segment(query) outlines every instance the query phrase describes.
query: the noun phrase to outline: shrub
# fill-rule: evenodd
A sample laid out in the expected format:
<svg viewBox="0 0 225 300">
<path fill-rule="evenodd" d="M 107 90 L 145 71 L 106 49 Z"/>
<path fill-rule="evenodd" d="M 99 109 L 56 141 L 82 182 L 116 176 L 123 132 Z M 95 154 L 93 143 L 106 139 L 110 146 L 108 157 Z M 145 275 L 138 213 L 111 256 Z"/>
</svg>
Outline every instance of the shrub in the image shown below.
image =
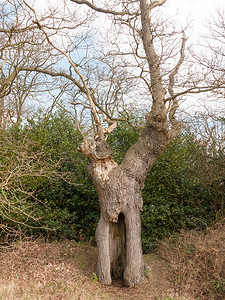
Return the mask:
<svg viewBox="0 0 225 300">
<path fill-rule="evenodd" d="M 46 118 L 46 116 L 40 113 L 31 120 L 28 120 L 28 124 L 23 129 L 23 134 L 28 134 L 31 139 L 36 141 L 40 144 L 44 146 L 46 152 L 54 162 L 60 161 L 57 170 L 57 174 L 59 175 L 55 181 L 47 181 L 39 185 L 35 193 L 36 196 L 41 202 L 39 209 L 44 212 L 45 217 L 41 221 L 42 225 L 50 230 L 36 230 L 36 234 L 42 234 L 46 235 L 50 238 L 64 238 L 89 240 L 94 234 L 94 230 L 97 223 L 99 214 L 98 201 L 95 190 L 87 173 L 87 160 L 77 149 L 82 139 L 81 135 L 76 129 L 74 120 L 63 111 L 59 110 L 54 113 L 50 118 Z"/>
<path fill-rule="evenodd" d="M 32 204 L 35 212 L 33 215 L 26 211 L 28 215 L 35 218 L 29 218 L 30 234 L 43 235 L 54 238 L 64 238 L 88 240 L 93 237 L 99 217 L 99 207 L 97 195 L 87 171 L 87 159 L 76 149 L 81 141 L 81 136 L 75 127 L 74 120 L 64 112 L 59 110 L 49 118 L 40 113 L 27 122 L 22 128 L 14 127 L 5 133 L 10 140 L 14 141 L 10 151 L 6 151 L 3 146 L 0 150 L 0 172 L 5 172 L 7 164 L 15 163 L 12 169 L 16 170 L 22 166 L 23 156 L 28 157 L 27 165 L 38 174 L 42 172 L 41 176 L 34 176 L 30 173 L 25 176 L 9 177 L 14 182 L 10 186 L 22 185 L 24 190 L 27 191 L 25 204 Z M 148 252 L 154 248 L 158 241 L 182 229 L 205 228 L 214 222 L 219 215 L 222 219 L 224 208 L 224 174 L 223 170 L 224 158 L 224 153 L 210 153 L 192 133 L 183 131 L 176 139 L 172 141 L 150 172 L 146 180 L 143 195 L 144 203 L 142 215 L 142 239 L 144 252 Z M 137 139 L 141 126 L 132 127 L 124 123 L 119 123 L 108 139 L 115 155 L 116 162 L 120 163 L 126 151 Z M 17 214 L 17 220 L 22 223 L 26 218 L 21 214 Z M 21 224 L 20 228 L 24 233 L 28 230 Z M 5 225 L 10 223 L 9 219 L 4 219 Z M 15 152 L 20 147 L 20 154 Z M 135 119 L 133 123 L 140 124 Z M 34 159 L 30 156 L 36 157 L 40 159 Z M 2 197 L 0 205 L 3 205 Z"/>
<path fill-rule="evenodd" d="M 0 238 L 5 239 L 10 233 L 10 237 L 17 235 L 19 230 L 21 234 L 35 226 L 39 226 L 39 220 L 43 217 L 43 213 L 39 209 L 40 202 L 36 197 L 34 187 L 39 186 L 41 182 L 54 180 L 56 169 L 56 165 L 43 150 L 40 146 L 39 151 L 33 150 L 38 146 L 37 143 L 29 139 L 26 135 L 19 139 L 17 138 L 9 132 L 0 132 L 0 214 L 0 230 L 1 228 Z"/>
<path fill-rule="evenodd" d="M 157 241 L 169 236 L 174 233 L 182 229 L 204 228 L 215 221 L 215 210 L 214 199 L 211 194 L 210 188 L 202 179 L 199 173 L 199 169 L 196 169 L 196 162 L 198 159 L 199 147 L 199 143 L 191 133 L 181 133 L 177 138 L 173 140 L 153 167 L 146 179 L 145 186 L 143 193 L 144 205 L 142 215 L 142 224 L 143 228 L 142 235 L 144 252 L 149 252 L 157 243 Z"/>
<path fill-rule="evenodd" d="M 179 289 L 181 294 L 186 294 L 193 297 L 194 299 L 209 300 L 223 300 L 225 297 L 225 229 L 225 223 L 219 223 L 212 227 L 208 228 L 204 231 L 190 230 L 192 231 L 184 231 L 179 235 L 174 236 L 161 242 L 158 251 L 163 258 L 168 261 L 171 267 L 169 277 L 174 284 L 176 289 Z"/>
</svg>

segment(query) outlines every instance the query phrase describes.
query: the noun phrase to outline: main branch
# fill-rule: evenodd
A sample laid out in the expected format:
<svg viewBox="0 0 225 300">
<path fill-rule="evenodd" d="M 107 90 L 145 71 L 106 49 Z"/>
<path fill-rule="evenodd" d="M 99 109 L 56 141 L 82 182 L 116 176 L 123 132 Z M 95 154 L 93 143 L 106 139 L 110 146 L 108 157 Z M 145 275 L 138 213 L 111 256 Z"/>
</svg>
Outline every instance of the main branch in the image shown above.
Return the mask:
<svg viewBox="0 0 225 300">
<path fill-rule="evenodd" d="M 99 12 L 107 14 L 110 14 L 116 16 L 122 16 L 127 15 L 131 16 L 139 14 L 137 12 L 133 12 L 133 13 L 127 11 L 118 11 L 107 9 L 101 8 L 96 6 L 92 3 L 86 0 L 69 0 L 71 1 L 78 4 L 82 4 L 86 5 L 93 10 Z"/>
</svg>

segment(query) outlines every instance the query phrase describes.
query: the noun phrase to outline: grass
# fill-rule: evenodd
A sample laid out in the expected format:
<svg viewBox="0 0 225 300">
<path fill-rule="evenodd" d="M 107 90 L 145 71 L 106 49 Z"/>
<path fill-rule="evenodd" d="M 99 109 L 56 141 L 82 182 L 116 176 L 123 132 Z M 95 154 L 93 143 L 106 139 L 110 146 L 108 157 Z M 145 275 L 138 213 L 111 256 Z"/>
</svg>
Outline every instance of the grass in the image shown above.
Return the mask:
<svg viewBox="0 0 225 300">
<path fill-rule="evenodd" d="M 27 299 L 31 300 L 36 299 L 66 299 L 70 300 L 75 299 L 102 299 L 98 287 L 92 288 L 88 272 L 84 273 L 81 266 L 83 262 L 79 258 L 85 255 L 87 247 L 80 248 L 73 242 L 54 243 L 50 244 L 37 241 L 31 241 L 27 242 L 23 241 L 15 244 L 11 250 L 2 252 L 1 257 L 0 269 L 2 276 L 0 282 L 0 299 L 10 300 L 21 299 Z M 88 247 L 89 253 L 96 251 L 92 247 Z M 93 264 L 89 260 L 88 255 L 86 259 L 91 268 Z M 68 250 L 74 253 L 74 257 L 68 254 Z"/>
<path fill-rule="evenodd" d="M 102 286 L 97 280 L 97 276 L 95 272 L 97 253 L 97 249 L 87 244 L 80 245 L 72 241 L 63 241 L 55 243 L 46 243 L 40 240 L 32 241 L 23 241 L 14 243 L 9 249 L 3 249 L 0 253 L 0 300 L 35 300 L 39 299 L 46 300 L 91 300 L 95 299 L 100 300 L 125 300 L 123 299 L 135 300 L 162 299 L 163 289 L 167 289 L 168 285 L 166 279 L 161 287 L 158 283 L 163 281 L 161 271 L 164 263 L 154 255 L 146 255 L 145 260 L 150 266 L 151 273 L 141 286 L 134 288 L 126 288 L 121 280 L 115 280 L 111 286 Z"/>
</svg>

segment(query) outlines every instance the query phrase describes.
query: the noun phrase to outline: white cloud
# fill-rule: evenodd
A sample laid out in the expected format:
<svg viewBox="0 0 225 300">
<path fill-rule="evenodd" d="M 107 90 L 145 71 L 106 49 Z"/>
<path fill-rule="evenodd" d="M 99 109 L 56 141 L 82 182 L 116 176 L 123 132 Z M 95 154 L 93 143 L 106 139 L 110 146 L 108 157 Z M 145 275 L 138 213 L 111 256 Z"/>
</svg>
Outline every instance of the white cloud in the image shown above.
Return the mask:
<svg viewBox="0 0 225 300">
<path fill-rule="evenodd" d="M 168 0 L 165 5 L 170 12 L 178 12 L 178 17 L 181 23 L 185 24 L 187 18 L 194 21 L 194 29 L 197 30 L 201 30 L 202 28 L 202 23 L 206 22 L 210 17 L 216 10 L 218 8 L 224 7 L 224 0 L 172 0 Z"/>
</svg>

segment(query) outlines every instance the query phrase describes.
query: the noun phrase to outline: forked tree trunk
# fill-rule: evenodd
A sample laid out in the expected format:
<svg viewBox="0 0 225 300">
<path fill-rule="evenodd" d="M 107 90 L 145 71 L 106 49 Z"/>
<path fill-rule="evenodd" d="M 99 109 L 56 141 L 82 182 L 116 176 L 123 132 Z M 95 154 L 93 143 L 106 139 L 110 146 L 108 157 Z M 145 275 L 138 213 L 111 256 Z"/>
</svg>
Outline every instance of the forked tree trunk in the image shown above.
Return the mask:
<svg viewBox="0 0 225 300">
<path fill-rule="evenodd" d="M 101 217 L 96 232 L 96 237 L 99 251 L 97 272 L 100 281 L 104 284 L 111 284 L 111 275 L 115 278 L 124 278 L 126 285 L 133 286 L 140 283 L 144 275 L 144 265 L 142 256 L 141 235 L 141 230 L 140 211 L 142 207 L 141 189 L 139 183 L 137 183 L 133 177 L 121 172 L 119 166 L 110 173 L 108 182 L 104 183 L 104 189 L 100 186 L 97 187 L 101 208 Z"/>
<path fill-rule="evenodd" d="M 140 211 L 142 210 L 142 198 L 141 194 L 144 187 L 145 179 L 150 169 L 161 154 L 170 140 L 178 134 L 180 127 L 174 116 L 176 110 L 178 105 L 173 91 L 174 79 L 184 58 L 185 35 L 183 38 L 180 59 L 169 77 L 169 82 L 168 91 L 171 97 L 170 105 L 166 108 L 165 96 L 167 92 L 162 83 L 162 78 L 160 72 L 160 61 L 153 43 L 154 39 L 152 34 L 150 12 L 153 8 L 161 5 L 167 0 L 150 1 L 144 0 L 140 0 L 141 24 L 142 24 L 141 35 L 146 56 L 149 67 L 150 81 L 150 91 L 152 95 L 152 107 L 150 112 L 146 116 L 146 121 L 145 126 L 137 142 L 131 146 L 125 155 L 122 163 L 118 166 L 112 157 L 112 154 L 105 140 L 104 136 L 96 110 L 93 108 L 92 113 L 95 118 L 96 126 L 98 130 L 98 140 L 84 141 L 80 148 L 83 154 L 89 158 L 89 173 L 92 178 L 98 194 L 101 208 L 101 216 L 96 233 L 96 237 L 99 250 L 97 272 L 99 281 L 104 284 L 110 284 L 112 275 L 115 277 L 123 277 L 126 285 L 131 286 L 139 284 L 142 280 L 144 276 L 144 264 L 142 256 Z M 170 122 L 170 127 L 168 124 L 168 118 Z"/>
<path fill-rule="evenodd" d="M 97 273 L 99 281 L 103 284 L 107 285 L 111 284 L 112 278 L 124 278 L 124 281 L 127 286 L 134 286 L 140 284 L 144 277 L 144 264 L 142 252 L 141 235 L 141 222 L 140 213 L 143 205 L 142 194 L 145 179 L 149 170 L 155 162 L 165 147 L 168 141 L 168 134 L 166 130 L 160 130 L 146 127 L 143 131 L 137 142 L 129 149 L 120 165 L 113 160 L 111 152 L 106 142 L 101 140 L 83 142 L 80 149 L 89 159 L 88 169 L 98 194 L 101 210 L 101 217 L 96 232 L 96 237 L 98 248 L 98 254 Z"/>
</svg>

